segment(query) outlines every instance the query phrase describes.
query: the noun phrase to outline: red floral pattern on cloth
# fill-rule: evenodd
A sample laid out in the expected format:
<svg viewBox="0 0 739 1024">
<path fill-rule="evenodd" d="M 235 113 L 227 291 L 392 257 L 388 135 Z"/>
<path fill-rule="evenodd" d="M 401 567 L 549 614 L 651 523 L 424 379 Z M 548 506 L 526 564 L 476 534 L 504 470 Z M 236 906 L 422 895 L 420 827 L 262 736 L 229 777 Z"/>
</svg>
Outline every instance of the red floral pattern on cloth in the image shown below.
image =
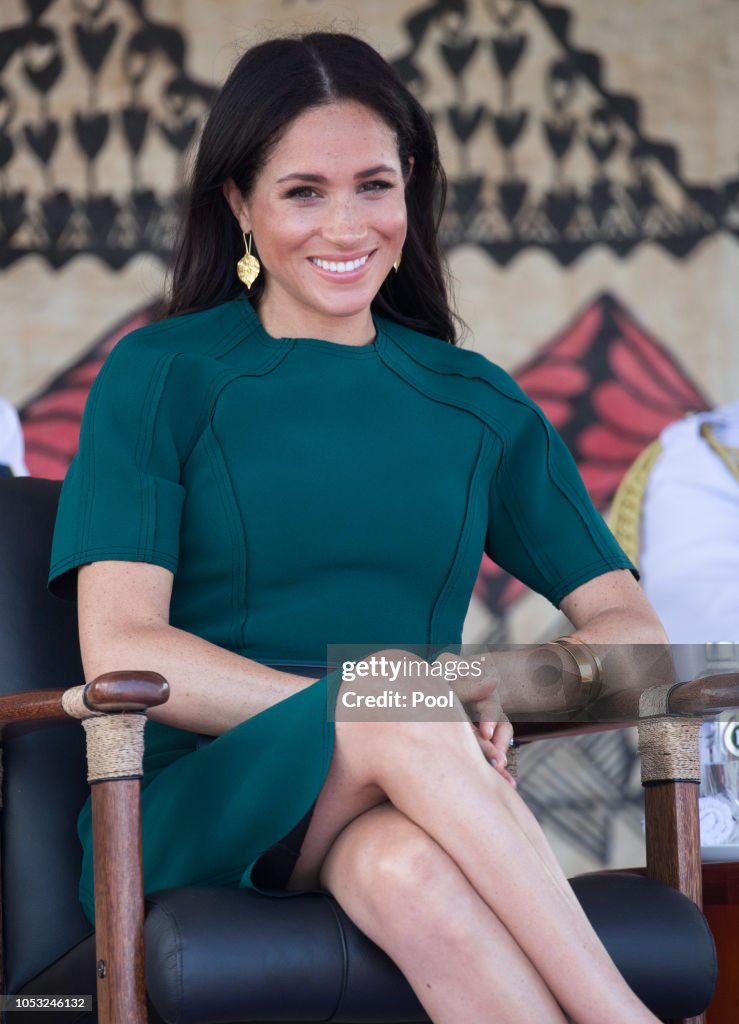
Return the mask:
<svg viewBox="0 0 739 1024">
<path fill-rule="evenodd" d="M 573 322 L 537 351 L 536 355 L 514 374 L 521 387 L 541 408 L 559 431 L 573 455 L 594 504 L 602 513 L 608 508 L 621 479 L 639 453 L 658 436 L 665 426 L 690 412 L 708 409 L 709 403 L 664 344 L 648 333 L 614 297 L 604 292 L 573 320 Z M 527 589 L 488 559 L 484 559 L 474 592 L 495 612 L 502 615 Z"/>
<path fill-rule="evenodd" d="M 82 415 L 90 388 L 106 357 L 122 336 L 154 319 L 158 304 L 148 306 L 133 313 L 102 338 L 98 340 L 78 362 L 51 381 L 42 393 L 27 403 L 21 411 L 27 465 L 30 475 L 50 479 L 63 479 L 78 447 Z"/>
</svg>

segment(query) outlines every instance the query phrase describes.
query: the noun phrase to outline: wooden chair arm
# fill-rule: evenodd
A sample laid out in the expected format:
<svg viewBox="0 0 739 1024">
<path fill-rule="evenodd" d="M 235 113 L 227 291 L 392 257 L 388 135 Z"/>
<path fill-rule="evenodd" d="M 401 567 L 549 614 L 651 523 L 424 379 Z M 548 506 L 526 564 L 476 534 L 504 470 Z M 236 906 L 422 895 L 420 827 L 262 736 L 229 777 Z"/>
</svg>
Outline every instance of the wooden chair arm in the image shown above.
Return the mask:
<svg viewBox="0 0 739 1024">
<path fill-rule="evenodd" d="M 739 672 L 708 676 L 677 683 L 669 691 L 668 714 L 696 718 L 711 716 L 739 709 Z M 620 721 L 626 724 L 637 724 L 639 717 L 639 701 L 641 694 L 640 689 L 626 689 L 598 699 L 587 709 L 591 720 L 606 722 Z"/>
<path fill-rule="evenodd" d="M 23 723 L 37 721 L 61 720 L 69 718 L 62 705 L 63 688 L 52 690 L 39 690 L 13 694 L 0 697 L 0 728 L 15 723 Z"/>
<path fill-rule="evenodd" d="M 541 716 L 512 714 L 511 719 L 514 724 L 518 743 L 527 743 L 539 739 L 558 738 L 638 725 L 640 690 L 628 689 L 603 697 L 587 708 L 588 720 L 584 720 L 581 711 L 548 716 L 548 721 L 540 721 Z M 712 717 L 726 712 L 739 711 L 739 672 L 704 677 L 675 684 L 669 694 L 668 705 L 670 715 L 695 718 Z"/>
<path fill-rule="evenodd" d="M 119 671 L 104 674 L 91 681 L 85 688 L 85 702 L 90 709 L 105 713 L 142 711 L 165 703 L 169 697 L 169 685 L 163 677 L 155 672 L 127 672 Z"/>
<path fill-rule="evenodd" d="M 135 712 L 163 704 L 169 697 L 168 683 L 156 672 L 112 672 L 100 676 L 84 686 L 84 697 L 86 705 L 91 711 L 108 712 Z M 18 693 L 0 697 L 0 729 L 10 724 L 70 719 L 61 702 L 67 689 L 46 689 Z"/>
<path fill-rule="evenodd" d="M 139 778 L 142 770 L 143 716 L 148 708 L 163 704 L 169 697 L 169 685 L 159 674 L 151 672 L 115 672 L 102 675 L 84 686 L 67 689 L 32 691 L 0 697 L 0 726 L 47 721 L 82 720 L 87 735 L 88 775 L 92 784 L 92 805 L 98 989 L 98 1019 L 101 1024 L 147 1024 L 144 972 L 144 919 Z M 126 748 L 132 734 L 137 738 L 132 758 Z"/>
</svg>

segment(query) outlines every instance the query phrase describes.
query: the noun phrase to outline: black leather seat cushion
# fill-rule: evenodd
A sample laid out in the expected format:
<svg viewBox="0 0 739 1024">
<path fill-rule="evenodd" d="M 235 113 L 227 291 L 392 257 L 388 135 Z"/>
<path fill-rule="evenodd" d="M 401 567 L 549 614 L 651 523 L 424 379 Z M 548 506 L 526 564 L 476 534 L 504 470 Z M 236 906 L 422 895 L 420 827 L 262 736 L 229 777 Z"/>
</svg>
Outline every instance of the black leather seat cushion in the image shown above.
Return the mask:
<svg viewBox="0 0 739 1024">
<path fill-rule="evenodd" d="M 322 893 L 271 899 L 249 890 L 218 888 L 189 888 L 163 891 L 150 897 L 146 922 L 146 957 L 147 987 L 151 1003 L 149 1024 L 239 1024 L 324 1021 L 339 1024 L 405 1024 L 427 1020 L 408 984 L 393 963 L 354 926 L 334 901 Z M 640 876 L 604 874 L 583 875 L 570 881 L 579 901 L 626 980 L 645 1003 L 663 1020 L 699 1015 L 714 992 L 717 968 L 714 943 L 704 918 L 693 903 L 672 888 Z M 89 937 L 22 989 L 28 994 L 95 993 L 95 950 Z M 8 1014 L 20 1024 L 52 1024 L 49 1014 Z M 65 1024 L 92 1024 L 95 1015 L 64 1014 Z"/>
<path fill-rule="evenodd" d="M 427 1020 L 409 986 L 392 962 L 355 928 L 334 901 L 322 894 L 308 894 L 281 899 L 266 897 L 249 890 L 190 888 L 164 891 L 152 897 L 146 921 L 147 983 L 150 997 L 164 1021 L 182 1024 L 226 1024 L 230 1022 L 300 1021 L 363 1022 L 411 1022 Z M 712 996 L 716 978 L 715 947 L 704 918 L 693 903 L 672 888 L 636 875 L 594 874 L 572 880 L 573 889 L 613 959 L 637 994 L 663 1019 L 700 1014 Z"/>
</svg>

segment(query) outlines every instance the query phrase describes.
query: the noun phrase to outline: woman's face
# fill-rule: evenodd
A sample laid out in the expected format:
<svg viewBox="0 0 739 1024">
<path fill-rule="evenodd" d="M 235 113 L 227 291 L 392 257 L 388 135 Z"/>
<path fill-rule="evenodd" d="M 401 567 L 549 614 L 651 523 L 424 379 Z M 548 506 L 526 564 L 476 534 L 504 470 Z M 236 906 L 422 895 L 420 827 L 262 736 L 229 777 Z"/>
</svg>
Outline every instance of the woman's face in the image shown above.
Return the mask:
<svg viewBox="0 0 739 1024">
<path fill-rule="evenodd" d="M 252 233 L 265 278 L 265 289 L 258 312 L 266 331 L 276 337 L 315 337 L 352 344 L 368 343 L 374 334 L 369 306 L 402 249 L 407 227 L 404 181 L 394 132 L 375 112 L 356 102 L 343 101 L 307 110 L 290 125 L 258 175 L 251 193 L 244 199 L 230 179 L 223 191 L 243 231 Z"/>
</svg>

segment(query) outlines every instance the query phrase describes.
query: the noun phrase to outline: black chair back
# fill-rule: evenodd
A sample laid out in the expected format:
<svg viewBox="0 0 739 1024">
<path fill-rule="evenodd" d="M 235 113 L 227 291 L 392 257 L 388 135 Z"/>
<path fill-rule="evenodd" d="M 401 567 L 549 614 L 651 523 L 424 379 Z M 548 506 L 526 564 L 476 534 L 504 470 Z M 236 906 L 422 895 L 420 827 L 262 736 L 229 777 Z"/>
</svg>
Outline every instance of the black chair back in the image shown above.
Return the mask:
<svg viewBox="0 0 739 1024">
<path fill-rule="evenodd" d="M 77 815 L 89 792 L 85 776 L 84 733 L 76 722 L 12 728 L 3 740 L 5 777 L 1 831 L 4 910 L 5 992 L 15 993 L 29 980 L 92 932 L 76 897 L 82 854 L 75 827 Z M 45 688 L 63 688 L 83 682 L 77 636 L 75 604 L 51 596 L 45 588 L 53 527 L 61 482 L 28 478 L 0 479 L 0 647 L 3 664 L 0 674 L 0 693 L 6 694 Z"/>
</svg>

